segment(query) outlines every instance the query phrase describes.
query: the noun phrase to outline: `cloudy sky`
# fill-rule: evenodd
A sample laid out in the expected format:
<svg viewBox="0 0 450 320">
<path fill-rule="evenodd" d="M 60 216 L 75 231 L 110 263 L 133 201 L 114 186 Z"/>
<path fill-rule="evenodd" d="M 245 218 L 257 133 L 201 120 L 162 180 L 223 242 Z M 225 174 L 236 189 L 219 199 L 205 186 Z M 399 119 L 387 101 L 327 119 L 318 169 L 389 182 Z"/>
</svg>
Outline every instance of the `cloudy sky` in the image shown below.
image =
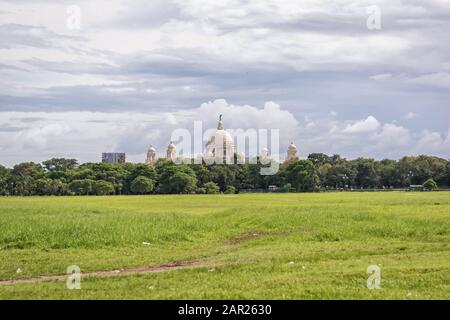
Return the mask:
<svg viewBox="0 0 450 320">
<path fill-rule="evenodd" d="M 192 129 L 194 119 L 204 121 L 204 127 L 214 127 L 218 114 L 223 113 L 225 128 L 280 128 L 282 150 L 293 140 L 304 158 L 311 152 L 338 153 L 349 158 L 361 156 L 380 158 L 427 153 L 450 159 L 450 0 L 332 0 L 265 0 L 171 0 L 70 0 L 38 0 L 0 1 L 0 163 L 8 166 L 25 161 L 40 161 L 53 157 L 74 157 L 82 161 L 98 161 L 102 151 L 124 151 L 130 161 L 144 161 L 147 147 L 152 144 L 163 154 L 173 129 L 180 128 Z M 380 9 L 381 29 L 368 28 L 367 23 L 373 16 L 373 5 Z M 81 19 L 78 30 L 76 15 L 78 7 Z"/>
</svg>

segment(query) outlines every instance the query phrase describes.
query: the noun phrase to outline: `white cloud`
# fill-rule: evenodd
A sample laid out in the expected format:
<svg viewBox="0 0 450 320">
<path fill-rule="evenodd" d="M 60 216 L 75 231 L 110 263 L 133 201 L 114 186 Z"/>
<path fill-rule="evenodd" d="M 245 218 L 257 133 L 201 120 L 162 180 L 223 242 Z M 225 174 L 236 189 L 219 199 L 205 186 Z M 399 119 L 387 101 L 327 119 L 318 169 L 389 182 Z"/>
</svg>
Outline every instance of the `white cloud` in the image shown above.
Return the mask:
<svg viewBox="0 0 450 320">
<path fill-rule="evenodd" d="M 384 74 L 379 74 L 371 76 L 370 79 L 377 81 L 383 81 L 388 79 L 392 77 L 393 76 L 389 73 L 382 73 Z"/>
<path fill-rule="evenodd" d="M 108 88 L 104 88 L 103 90 L 108 92 L 120 94 L 125 93 L 131 93 L 136 92 L 136 88 L 128 87 L 116 87 L 118 88 L 112 87 L 106 87 Z"/>
<path fill-rule="evenodd" d="M 381 132 L 376 134 L 376 138 L 381 146 L 390 146 L 394 145 L 401 146 L 405 146 L 411 142 L 410 131 L 406 128 L 392 124 L 384 124 L 382 127 Z"/>
<path fill-rule="evenodd" d="M 47 147 L 49 143 L 55 140 L 55 137 L 61 136 L 70 133 L 71 129 L 67 124 L 54 123 L 50 123 L 42 126 L 32 127 L 20 132 L 12 138 L 15 144 L 22 144 L 24 149 L 30 149 L 39 150 Z"/>
<path fill-rule="evenodd" d="M 434 73 L 426 74 L 422 75 L 408 79 L 407 82 L 411 83 L 416 84 L 446 88 L 450 88 L 450 73 L 448 72 L 436 72 L 438 73 Z"/>
<path fill-rule="evenodd" d="M 347 125 L 343 130 L 342 132 L 351 134 L 358 133 L 365 133 L 372 132 L 376 130 L 380 127 L 380 123 L 379 122 L 376 118 L 372 116 L 369 116 L 364 120 L 357 121 L 352 124 Z"/>
<path fill-rule="evenodd" d="M 423 131 L 415 147 L 414 146 L 414 151 L 418 154 L 440 154 L 447 159 L 450 159 L 450 127 L 446 136 L 443 135 L 437 132 L 428 131 L 428 130 Z M 445 150 L 443 154 L 442 153 L 443 150 Z"/>
<path fill-rule="evenodd" d="M 417 117 L 417 114 L 413 112 L 411 112 L 407 113 L 405 116 L 404 114 L 404 118 L 409 120 L 413 119 Z"/>
</svg>

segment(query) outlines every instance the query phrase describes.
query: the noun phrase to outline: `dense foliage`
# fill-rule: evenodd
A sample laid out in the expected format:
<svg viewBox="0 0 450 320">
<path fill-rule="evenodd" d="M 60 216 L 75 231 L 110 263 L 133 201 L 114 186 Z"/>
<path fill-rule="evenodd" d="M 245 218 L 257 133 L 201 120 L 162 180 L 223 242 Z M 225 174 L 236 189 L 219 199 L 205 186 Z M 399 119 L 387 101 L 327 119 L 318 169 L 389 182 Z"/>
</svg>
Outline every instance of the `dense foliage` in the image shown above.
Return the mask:
<svg viewBox="0 0 450 320">
<path fill-rule="evenodd" d="M 385 159 L 381 161 L 364 158 L 349 160 L 342 158 L 338 155 L 330 156 L 323 154 L 310 154 L 307 160 L 295 160 L 281 165 L 278 174 L 270 176 L 259 175 L 261 164 L 227 165 L 188 164 L 178 165 L 164 159 L 159 160 L 154 167 L 143 164 L 128 164 L 88 163 L 79 165 L 75 159 L 51 159 L 39 164 L 31 162 L 18 164 L 11 169 L 0 166 L 0 195 L 17 195 L 21 196 L 40 195 L 92 195 L 169 193 L 173 194 L 188 193 L 229 193 L 266 190 L 271 186 L 278 186 L 280 191 L 307 192 L 321 190 L 348 189 L 379 189 L 406 188 L 412 185 L 424 185 L 424 189 L 429 190 L 450 186 L 450 162 L 441 158 L 429 156 L 405 157 L 398 161 Z"/>
</svg>

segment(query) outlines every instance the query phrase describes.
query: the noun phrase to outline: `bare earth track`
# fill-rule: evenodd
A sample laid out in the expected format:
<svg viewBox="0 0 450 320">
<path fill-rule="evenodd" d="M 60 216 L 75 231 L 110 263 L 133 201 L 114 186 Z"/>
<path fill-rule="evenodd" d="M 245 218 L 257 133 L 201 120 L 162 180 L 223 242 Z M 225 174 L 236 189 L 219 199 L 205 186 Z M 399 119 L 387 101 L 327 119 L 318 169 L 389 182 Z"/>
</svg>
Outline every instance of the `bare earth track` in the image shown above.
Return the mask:
<svg viewBox="0 0 450 320">
<path fill-rule="evenodd" d="M 207 267 L 199 261 L 194 260 L 192 261 L 182 261 L 158 265 L 152 266 L 146 266 L 134 268 L 116 270 L 102 271 L 98 271 L 86 273 L 81 273 L 81 277 L 110 277 L 127 275 L 136 274 L 140 274 L 153 273 L 164 272 L 172 270 L 183 269 L 198 267 Z M 18 279 L 10 280 L 1 280 L 0 285 L 12 285 L 24 283 L 33 283 L 49 281 L 65 281 L 69 275 L 67 274 L 65 275 L 41 276 L 35 277 Z"/>
</svg>

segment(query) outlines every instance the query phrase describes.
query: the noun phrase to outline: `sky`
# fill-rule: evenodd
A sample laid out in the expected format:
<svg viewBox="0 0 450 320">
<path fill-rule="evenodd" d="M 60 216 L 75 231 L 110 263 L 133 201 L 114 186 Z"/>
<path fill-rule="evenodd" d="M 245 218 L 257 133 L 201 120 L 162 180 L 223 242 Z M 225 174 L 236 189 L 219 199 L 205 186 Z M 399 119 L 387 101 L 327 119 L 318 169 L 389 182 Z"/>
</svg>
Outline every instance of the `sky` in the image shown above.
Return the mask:
<svg viewBox="0 0 450 320">
<path fill-rule="evenodd" d="M 339 154 L 348 158 L 366 157 L 398 159 L 406 155 L 428 154 L 450 159 L 450 4 L 450 0 L 336 0 L 332 1 L 294 0 L 150 0 L 70 0 L 38 0 L 0 1 L 0 164 L 8 166 L 27 161 L 39 162 L 54 157 L 78 158 L 80 162 L 99 161 L 104 151 L 126 152 L 128 161 L 143 162 L 149 145 L 155 146 L 159 154 L 163 154 L 173 131 L 180 128 L 192 130 L 194 121 L 202 121 L 205 128 L 215 127 L 220 113 L 226 129 L 279 129 L 281 153 L 292 140 L 297 145 L 300 157 L 305 158 L 311 153 Z"/>
</svg>

